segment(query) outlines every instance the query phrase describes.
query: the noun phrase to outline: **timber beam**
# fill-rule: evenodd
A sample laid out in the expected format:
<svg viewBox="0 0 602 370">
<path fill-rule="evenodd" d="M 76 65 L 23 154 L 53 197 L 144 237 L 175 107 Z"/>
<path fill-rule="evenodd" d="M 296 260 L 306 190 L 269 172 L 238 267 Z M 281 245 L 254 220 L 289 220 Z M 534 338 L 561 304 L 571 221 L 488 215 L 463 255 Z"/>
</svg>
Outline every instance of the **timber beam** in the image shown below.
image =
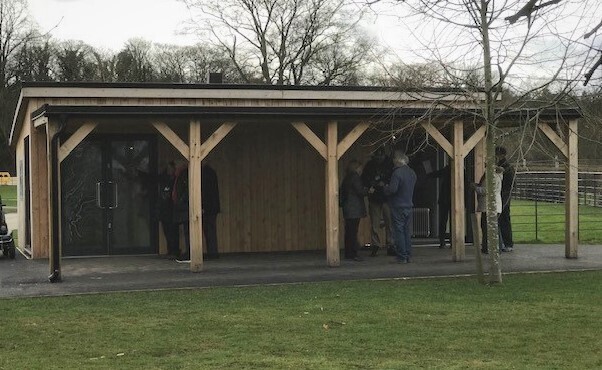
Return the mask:
<svg viewBox="0 0 602 370">
<path fill-rule="evenodd" d="M 185 143 L 167 124 L 163 122 L 153 122 L 152 124 L 162 135 L 181 155 L 187 159 L 190 157 L 190 152 L 188 144 Z"/>
<path fill-rule="evenodd" d="M 79 127 L 60 147 L 58 151 L 59 164 L 94 130 L 98 123 L 88 122 Z"/>
</svg>

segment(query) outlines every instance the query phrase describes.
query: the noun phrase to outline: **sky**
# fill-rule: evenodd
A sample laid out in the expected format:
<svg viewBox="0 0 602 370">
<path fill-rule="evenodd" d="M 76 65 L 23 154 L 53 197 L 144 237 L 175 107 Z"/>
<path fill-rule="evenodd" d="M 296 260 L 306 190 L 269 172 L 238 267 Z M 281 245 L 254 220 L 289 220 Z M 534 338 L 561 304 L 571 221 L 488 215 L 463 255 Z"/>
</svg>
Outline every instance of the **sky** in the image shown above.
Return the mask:
<svg viewBox="0 0 602 370">
<path fill-rule="evenodd" d="M 30 13 L 42 32 L 49 32 L 55 40 L 80 40 L 97 48 L 119 51 L 130 38 L 141 38 L 154 43 L 163 43 L 181 45 L 192 45 L 199 41 L 195 36 L 181 33 L 184 22 L 190 18 L 186 6 L 179 0 L 28 0 Z M 413 21 L 407 18 L 400 20 L 397 16 L 400 12 L 399 7 L 392 7 L 386 0 L 376 4 L 384 6 L 369 14 L 364 20 L 363 27 L 381 46 L 389 49 L 388 58 L 410 62 L 424 62 L 428 58 L 429 51 L 435 39 L 439 43 L 446 38 L 452 59 L 446 56 L 446 60 L 474 59 L 474 44 L 469 44 L 459 47 L 457 35 L 444 28 L 434 27 L 420 19 Z M 581 0 L 565 0 L 565 4 L 578 13 Z M 431 39 L 430 43 L 422 44 L 411 41 L 415 37 Z M 596 15 L 602 12 L 602 1 L 594 8 Z M 575 21 L 569 19 L 559 23 L 572 26 Z M 447 49 L 443 48 L 435 51 L 447 53 Z M 426 57 L 417 55 L 427 50 Z M 598 23 L 599 17 L 594 14 L 592 16 Z M 525 74 L 533 77 L 534 72 L 529 72 Z M 506 33 L 501 37 L 509 37 Z M 533 67 L 525 67 L 531 71 Z"/>
<path fill-rule="evenodd" d="M 185 6 L 176 0 L 28 0 L 30 13 L 38 24 L 42 32 L 49 32 L 55 38 L 61 40 L 79 40 L 96 47 L 114 50 L 119 50 L 129 38 L 140 37 L 153 42 L 183 45 L 189 45 L 195 42 L 194 37 L 177 33 L 182 23 L 188 18 L 188 12 Z"/>
<path fill-rule="evenodd" d="M 95 47 L 118 51 L 128 39 L 138 37 L 156 43 L 166 43 L 180 45 L 191 45 L 197 41 L 193 35 L 186 35 L 181 32 L 183 24 L 190 17 L 185 5 L 177 0 L 28 0 L 30 14 L 38 24 L 42 32 L 49 32 L 57 40 L 80 40 Z M 387 46 L 395 44 L 397 39 L 391 31 L 394 26 L 394 18 L 382 15 L 366 25 L 369 32 Z"/>
</svg>

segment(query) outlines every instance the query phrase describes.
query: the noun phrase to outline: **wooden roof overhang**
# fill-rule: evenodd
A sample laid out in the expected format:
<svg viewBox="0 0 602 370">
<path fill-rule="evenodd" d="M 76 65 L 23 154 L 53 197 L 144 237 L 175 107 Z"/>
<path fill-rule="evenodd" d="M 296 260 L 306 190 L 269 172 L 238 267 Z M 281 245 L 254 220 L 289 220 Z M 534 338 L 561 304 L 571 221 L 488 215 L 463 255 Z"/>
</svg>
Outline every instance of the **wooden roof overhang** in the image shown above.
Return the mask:
<svg viewBox="0 0 602 370">
<path fill-rule="evenodd" d="M 313 120 L 319 116 L 339 119 L 379 117 L 394 117 L 407 119 L 418 114 L 423 114 L 426 109 L 449 107 L 464 109 L 475 108 L 475 103 L 484 99 L 481 93 L 468 94 L 460 89 L 434 89 L 410 91 L 391 88 L 365 87 L 323 87 L 256 85 L 205 85 L 181 84 L 112 83 L 28 83 L 23 86 L 15 113 L 9 141 L 12 146 L 25 120 L 29 101 L 37 102 L 35 110 L 43 104 L 49 104 L 33 116 L 40 117 L 49 114 L 59 114 L 78 115 L 82 114 L 101 115 L 117 114 L 128 115 L 167 115 L 184 116 L 209 115 L 250 116 L 255 115 L 274 116 L 278 115 L 297 116 L 311 116 Z"/>
</svg>

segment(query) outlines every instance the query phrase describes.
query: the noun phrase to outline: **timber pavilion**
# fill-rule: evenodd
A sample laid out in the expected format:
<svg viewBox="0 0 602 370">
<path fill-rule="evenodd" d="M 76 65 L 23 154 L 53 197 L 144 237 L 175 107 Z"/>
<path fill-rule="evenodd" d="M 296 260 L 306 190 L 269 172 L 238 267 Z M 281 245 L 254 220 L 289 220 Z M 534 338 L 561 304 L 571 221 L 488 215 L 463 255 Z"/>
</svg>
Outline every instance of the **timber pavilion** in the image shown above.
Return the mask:
<svg viewBox="0 0 602 370">
<path fill-rule="evenodd" d="M 28 83 L 22 87 L 10 137 L 10 145 L 15 148 L 19 180 L 18 191 L 19 236 L 21 250 L 33 258 L 49 258 L 51 271 L 60 280 L 60 256 L 147 254 L 165 253 L 165 243 L 155 214 L 156 190 L 147 187 L 140 174 L 156 174 L 171 160 L 189 161 L 191 272 L 203 270 L 203 250 L 201 196 L 201 163 L 209 163 L 218 173 L 222 209 L 218 222 L 219 253 L 325 250 L 326 264 L 333 267 L 340 265 L 341 225 L 338 202 L 339 181 L 347 162 L 352 158 L 367 159 L 384 132 L 414 125 L 411 136 L 399 138 L 407 150 L 415 139 L 432 138 L 438 147 L 431 146 L 410 160 L 420 176 L 420 168 L 426 161 L 434 170 L 449 162 L 452 169 L 452 188 L 451 261 L 462 261 L 465 257 L 466 218 L 470 195 L 464 194 L 465 172 L 470 172 L 470 179 L 480 178 L 484 170 L 486 127 L 469 112 L 479 109 L 484 96 L 451 89 L 438 89 L 416 92 L 385 88 L 357 87 L 258 86 L 211 84 L 75 83 Z M 566 158 L 566 258 L 577 258 L 577 126 L 579 112 L 567 109 L 561 116 L 557 110 L 547 116 L 539 113 L 539 127 Z M 429 224 L 436 223 L 437 186 L 431 182 L 418 185 L 415 196 L 416 206 L 430 209 Z M 507 117 L 506 125 L 518 125 L 524 118 L 525 111 Z M 362 222 L 361 236 L 369 240 L 368 222 Z M 551 128 L 564 126 L 564 134 Z"/>
</svg>

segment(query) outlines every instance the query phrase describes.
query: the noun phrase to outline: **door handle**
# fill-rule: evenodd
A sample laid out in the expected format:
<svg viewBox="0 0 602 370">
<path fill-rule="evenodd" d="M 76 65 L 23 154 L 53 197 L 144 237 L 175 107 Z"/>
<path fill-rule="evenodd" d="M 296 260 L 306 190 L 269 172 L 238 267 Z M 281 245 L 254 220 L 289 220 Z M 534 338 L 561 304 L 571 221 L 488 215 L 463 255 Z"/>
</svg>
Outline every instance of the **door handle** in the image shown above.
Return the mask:
<svg viewBox="0 0 602 370">
<path fill-rule="evenodd" d="M 110 210 L 118 208 L 119 203 L 118 202 L 119 199 L 118 194 L 118 186 L 116 182 L 109 181 L 108 184 L 113 186 L 113 204 L 107 208 L 110 209 Z"/>
<path fill-rule="evenodd" d="M 101 197 L 101 193 L 102 182 L 98 181 L 96 184 L 96 204 L 99 209 L 103 209 L 106 208 L 102 206 Z"/>
</svg>

